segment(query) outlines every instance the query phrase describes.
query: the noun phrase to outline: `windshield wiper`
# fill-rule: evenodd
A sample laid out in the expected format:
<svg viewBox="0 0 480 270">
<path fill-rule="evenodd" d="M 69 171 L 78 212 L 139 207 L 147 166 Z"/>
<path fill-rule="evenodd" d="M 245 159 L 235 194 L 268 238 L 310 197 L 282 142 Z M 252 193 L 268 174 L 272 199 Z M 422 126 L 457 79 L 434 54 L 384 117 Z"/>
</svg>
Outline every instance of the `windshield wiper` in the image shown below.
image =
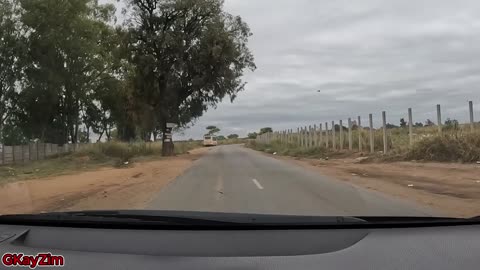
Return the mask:
<svg viewBox="0 0 480 270">
<path fill-rule="evenodd" d="M 366 222 L 360 219 L 351 217 L 297 216 L 224 213 L 169 211 L 131 210 L 124 210 L 120 211 L 91 211 L 47 213 L 28 215 L 18 215 L 0 216 L 0 224 L 34 225 L 53 226 L 73 226 L 104 227 L 108 226 L 117 228 L 122 227 L 129 228 L 133 227 L 138 228 L 169 228 L 176 229 L 180 228 L 207 229 L 211 228 L 234 229 L 294 228 L 302 228 L 322 226 L 357 224 Z"/>
</svg>

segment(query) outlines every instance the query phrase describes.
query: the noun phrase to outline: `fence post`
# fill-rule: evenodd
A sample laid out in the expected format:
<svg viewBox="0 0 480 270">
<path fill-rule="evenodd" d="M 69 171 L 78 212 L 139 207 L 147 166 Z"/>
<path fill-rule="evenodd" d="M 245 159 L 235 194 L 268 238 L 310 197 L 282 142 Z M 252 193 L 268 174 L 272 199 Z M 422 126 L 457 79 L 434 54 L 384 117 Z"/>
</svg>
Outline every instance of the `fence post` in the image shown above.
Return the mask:
<svg viewBox="0 0 480 270">
<path fill-rule="evenodd" d="M 315 123 L 313 126 L 313 134 L 312 132 L 313 144 L 312 142 L 313 147 L 317 147 L 318 146 L 317 133 L 317 126 Z"/>
<path fill-rule="evenodd" d="M 339 133 L 340 138 L 339 141 L 340 144 L 339 149 L 342 150 L 343 150 L 344 144 L 343 127 L 343 121 L 341 120 L 339 120 L 339 124 L 340 128 Z"/>
<path fill-rule="evenodd" d="M 329 142 L 328 129 L 328 122 L 325 122 L 325 145 L 327 150 L 329 146 Z"/>
<path fill-rule="evenodd" d="M 388 150 L 387 141 L 387 136 L 386 119 L 386 112 L 384 111 L 382 111 L 382 115 L 383 129 L 383 154 L 386 154 Z"/>
<path fill-rule="evenodd" d="M 311 148 L 312 146 L 312 141 L 313 143 L 312 136 L 312 126 L 310 126 L 312 125 L 308 126 L 308 148 Z"/>
<path fill-rule="evenodd" d="M 359 141 L 359 152 L 362 152 L 362 131 L 361 118 L 362 117 L 358 116 L 358 121 L 357 125 Z"/>
<path fill-rule="evenodd" d="M 35 149 L 36 153 L 36 160 L 39 160 L 39 156 L 38 145 L 38 139 L 35 143 L 35 147 L 36 151 Z"/>
<path fill-rule="evenodd" d="M 332 147 L 335 151 L 336 147 L 336 137 L 335 124 L 333 120 L 332 123 Z"/>
<path fill-rule="evenodd" d="M 440 104 L 437 104 L 437 121 L 438 131 L 440 135 L 442 132 L 442 127 L 441 112 L 441 108 Z"/>
<path fill-rule="evenodd" d="M 323 144 L 323 134 L 322 125 L 320 122 L 319 127 L 319 146 L 322 146 Z"/>
<path fill-rule="evenodd" d="M 369 127 L 370 150 L 371 153 L 374 153 L 374 140 L 373 119 L 373 115 L 371 114 L 369 114 Z"/>
<path fill-rule="evenodd" d="M 473 101 L 469 101 L 469 106 L 470 122 L 470 127 L 471 131 L 474 131 L 474 116 L 473 105 Z"/>
<path fill-rule="evenodd" d="M 348 134 L 349 146 L 349 150 L 352 151 L 353 149 L 352 131 L 352 123 L 351 118 L 348 118 Z"/>
<path fill-rule="evenodd" d="M 409 127 L 409 143 L 411 147 L 413 144 L 413 121 L 412 108 L 408 108 Z"/>
<path fill-rule="evenodd" d="M 308 133 L 307 126 L 305 126 L 304 129 L 303 139 L 304 141 L 304 148 L 307 149 L 308 147 Z"/>
</svg>

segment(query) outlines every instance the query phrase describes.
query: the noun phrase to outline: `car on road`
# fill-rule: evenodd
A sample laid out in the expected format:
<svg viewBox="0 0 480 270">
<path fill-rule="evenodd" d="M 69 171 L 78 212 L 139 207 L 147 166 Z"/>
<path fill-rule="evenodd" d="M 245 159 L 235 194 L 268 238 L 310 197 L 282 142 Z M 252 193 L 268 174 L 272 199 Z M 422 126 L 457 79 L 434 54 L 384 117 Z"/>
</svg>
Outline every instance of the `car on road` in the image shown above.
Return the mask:
<svg viewBox="0 0 480 270">
<path fill-rule="evenodd" d="M 212 146 L 217 146 L 218 143 L 217 140 L 216 136 L 204 136 L 203 145 L 203 146 L 207 147 Z"/>
</svg>

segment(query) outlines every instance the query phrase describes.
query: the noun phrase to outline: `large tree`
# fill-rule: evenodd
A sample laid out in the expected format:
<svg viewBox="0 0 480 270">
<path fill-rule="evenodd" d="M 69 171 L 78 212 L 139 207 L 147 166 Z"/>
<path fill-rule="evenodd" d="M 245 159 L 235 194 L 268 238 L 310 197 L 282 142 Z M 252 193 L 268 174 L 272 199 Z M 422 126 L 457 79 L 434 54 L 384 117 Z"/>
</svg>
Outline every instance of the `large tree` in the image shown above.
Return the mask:
<svg viewBox="0 0 480 270">
<path fill-rule="evenodd" d="M 136 108 L 143 116 L 142 129 L 148 133 L 153 132 L 158 128 L 165 133 L 166 123 L 173 122 L 182 127 L 201 116 L 210 106 L 214 106 L 226 96 L 233 100 L 239 91 L 243 91 L 245 83 L 240 79 L 246 69 L 255 69 L 253 57 L 247 46 L 248 39 L 251 35 L 249 27 L 240 17 L 232 16 L 223 10 L 223 1 L 219 0 L 126 0 L 132 11 L 128 25 L 130 37 L 131 60 L 135 67 L 135 76 L 133 98 L 137 104 Z M 164 141 L 165 156 L 173 153 L 173 146 Z"/>
<path fill-rule="evenodd" d="M 21 71 L 21 66 L 19 63 L 19 57 L 23 52 L 23 45 L 20 36 L 20 23 L 18 18 L 19 4 L 17 1 L 11 0 L 0 0 L 0 142 L 3 138 L 3 131 L 6 124 L 13 121 L 12 117 L 14 117 L 17 93 L 16 89 Z"/>
<path fill-rule="evenodd" d="M 116 34 L 108 23 L 112 20 L 115 9 L 112 5 L 99 5 L 96 0 L 21 0 L 23 11 L 21 19 L 24 27 L 28 50 L 23 59 L 26 77 L 23 83 L 24 88 L 20 96 L 20 106 L 23 110 L 21 119 L 25 131 L 30 138 L 39 138 L 43 140 L 57 143 L 76 142 L 82 121 L 81 113 L 96 100 L 96 91 L 102 88 L 105 80 L 110 80 L 113 76 L 113 66 L 115 62 L 111 54 L 117 46 L 112 37 Z"/>
</svg>

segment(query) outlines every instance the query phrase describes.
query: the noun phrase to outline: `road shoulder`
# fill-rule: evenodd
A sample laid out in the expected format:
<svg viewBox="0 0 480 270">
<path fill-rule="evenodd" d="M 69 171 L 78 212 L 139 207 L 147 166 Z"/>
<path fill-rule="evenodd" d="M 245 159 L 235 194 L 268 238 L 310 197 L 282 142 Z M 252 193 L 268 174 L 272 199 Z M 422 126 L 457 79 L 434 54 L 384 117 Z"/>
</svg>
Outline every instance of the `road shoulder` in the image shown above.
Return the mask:
<svg viewBox="0 0 480 270">
<path fill-rule="evenodd" d="M 439 163 L 402 162 L 380 163 L 359 163 L 358 160 L 352 158 L 325 160 L 291 157 L 268 154 L 261 152 L 265 155 L 294 164 L 332 178 L 347 182 L 353 185 L 407 201 L 413 202 L 433 209 L 452 217 L 470 217 L 480 215 L 480 166 L 473 164 Z"/>
</svg>

